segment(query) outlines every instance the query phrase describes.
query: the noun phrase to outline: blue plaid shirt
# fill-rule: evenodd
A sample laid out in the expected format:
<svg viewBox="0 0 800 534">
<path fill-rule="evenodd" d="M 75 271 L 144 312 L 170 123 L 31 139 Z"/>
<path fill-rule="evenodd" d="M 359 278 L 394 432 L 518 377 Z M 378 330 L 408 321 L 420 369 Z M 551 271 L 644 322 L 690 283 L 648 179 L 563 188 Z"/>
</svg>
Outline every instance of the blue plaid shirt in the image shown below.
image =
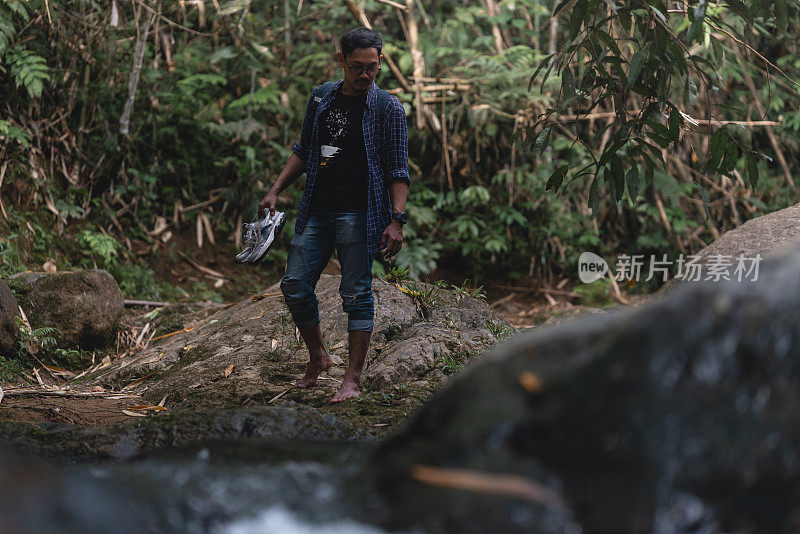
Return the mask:
<svg viewBox="0 0 800 534">
<path fill-rule="evenodd" d="M 368 171 L 367 228 L 367 241 L 369 254 L 376 254 L 380 249 L 381 235 L 391 222 L 391 206 L 388 185 L 396 179 L 409 183 L 407 126 L 404 108 L 397 97 L 389 94 L 383 125 L 383 140 L 378 123 L 377 87 L 373 81 L 368 90 L 362 123 Z M 314 96 L 319 87 L 314 90 L 309 98 L 299 142 L 290 149 L 305 162 L 304 171 L 307 175 L 305 188 L 298 211 L 295 232 L 300 234 L 305 227 L 320 161 L 320 148 L 318 138 L 318 120 L 321 114 L 329 105 L 344 80 L 339 80 L 322 99 Z M 316 112 L 311 112 L 316 104 Z"/>
</svg>

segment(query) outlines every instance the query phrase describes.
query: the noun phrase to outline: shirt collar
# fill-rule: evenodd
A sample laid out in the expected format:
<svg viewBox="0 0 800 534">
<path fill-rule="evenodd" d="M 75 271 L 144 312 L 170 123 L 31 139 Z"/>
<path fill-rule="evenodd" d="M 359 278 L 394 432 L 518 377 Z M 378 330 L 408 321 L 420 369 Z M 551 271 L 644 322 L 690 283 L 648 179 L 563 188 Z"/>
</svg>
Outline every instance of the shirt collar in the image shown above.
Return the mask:
<svg viewBox="0 0 800 534">
<path fill-rule="evenodd" d="M 373 80 L 370 86 L 367 93 L 366 100 L 366 107 L 371 110 L 372 110 L 375 104 L 377 97 L 377 87 Z M 343 84 L 344 78 L 337 81 L 333 91 L 331 92 L 335 94 Z"/>
</svg>

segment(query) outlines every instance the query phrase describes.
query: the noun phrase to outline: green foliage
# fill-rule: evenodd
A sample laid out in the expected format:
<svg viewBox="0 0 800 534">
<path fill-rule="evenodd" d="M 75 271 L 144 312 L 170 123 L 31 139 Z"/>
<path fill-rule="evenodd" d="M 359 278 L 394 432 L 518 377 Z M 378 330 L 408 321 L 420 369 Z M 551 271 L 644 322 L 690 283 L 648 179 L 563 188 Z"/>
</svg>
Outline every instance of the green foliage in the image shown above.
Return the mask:
<svg viewBox="0 0 800 534">
<path fill-rule="evenodd" d="M 613 286 L 610 279 L 606 277 L 598 281 L 587 284 L 578 284 L 572 291 L 580 296 L 580 303 L 585 306 L 596 307 L 602 308 L 612 306 L 614 303 L 612 295 Z"/>
<path fill-rule="evenodd" d="M 468 297 L 482 300 L 485 299 L 486 294 L 482 286 L 472 289 L 468 287 L 468 282 L 466 279 L 461 286 L 451 285 L 452 290 L 456 295 L 458 300 L 464 297 Z"/>
<path fill-rule="evenodd" d="M 27 132 L 5 120 L 0 120 L 0 139 L 7 141 L 15 142 L 27 149 L 29 146 L 30 136 Z"/>
<path fill-rule="evenodd" d="M 499 340 L 505 339 L 511 336 L 515 333 L 515 329 L 500 321 L 496 321 L 487 319 L 485 323 L 494 336 Z"/>
<path fill-rule="evenodd" d="M 568 153 L 565 163 L 553 170 L 545 189 L 557 191 L 567 182 L 584 178 L 590 182 L 589 206 L 596 217 L 600 208 L 599 188 L 603 186 L 614 203 L 621 203 L 626 192 L 630 201 L 635 202 L 642 187 L 650 200 L 654 196 L 653 171 L 668 166 L 661 150 L 677 148 L 683 130 L 699 123 L 681 110 L 697 104 L 699 85 L 707 92 L 717 92 L 722 84 L 719 69 L 724 60 L 723 44 L 708 32 L 733 24 L 752 32 L 772 18 L 779 30 L 787 25 L 787 5 L 785 0 L 774 2 L 774 10 L 770 11 L 770 2 L 754 2 L 750 5 L 728 3 L 729 9 L 709 5 L 706 0 L 689 3 L 686 11 L 670 10 L 659 0 L 648 2 L 637 0 L 619 5 L 599 0 L 578 0 L 564 17 L 567 29 L 567 41 L 561 50 L 543 59 L 531 77 L 529 87 L 539 80 L 537 76 L 542 72 L 540 87 L 544 87 L 551 73 L 559 78 L 560 87 L 555 104 L 539 116 L 527 132 L 535 139 L 533 146 L 540 152 L 547 148 L 552 131 L 552 117 L 571 109 L 579 115 L 588 115 L 595 109 L 612 108 L 615 118 L 592 139 L 575 129 L 573 143 L 585 145 L 590 161 L 576 158 L 574 152 Z M 756 187 L 758 180 L 757 154 L 749 146 L 749 134 L 745 129 L 744 136 L 731 136 L 729 127 L 722 126 L 711 137 L 706 172 L 735 178 L 734 169 L 744 156 L 750 187 Z M 595 156 L 594 141 L 601 135 L 610 135 L 600 151 Z M 629 101 L 635 101 L 641 109 L 630 111 Z M 553 12 L 557 15 L 566 2 L 561 2 Z M 700 50 L 689 49 L 696 40 Z M 711 108 L 715 103 L 709 100 L 705 104 Z"/>
<path fill-rule="evenodd" d="M 38 98 L 42 93 L 45 82 L 50 80 L 49 69 L 45 60 L 41 57 L 26 49 L 17 46 L 11 49 L 7 52 L 6 60 L 10 66 L 10 74 L 14 81 L 17 88 L 24 87 L 27 92 L 31 97 Z"/>
<path fill-rule="evenodd" d="M 123 294 L 127 298 L 133 299 L 152 300 L 159 299 L 160 297 L 155 278 L 154 271 L 150 268 L 146 266 L 138 264 L 116 264 L 108 271 L 116 280 Z"/>
<path fill-rule="evenodd" d="M 120 245 L 118 241 L 111 236 L 106 234 L 94 232 L 90 230 L 82 230 L 77 234 L 77 238 L 80 243 L 87 247 L 87 252 L 94 257 L 99 257 L 102 261 L 102 265 L 111 265 L 116 262 L 116 259 L 119 253 Z"/>
<path fill-rule="evenodd" d="M 440 368 L 441 372 L 447 375 L 451 375 L 456 373 L 463 367 L 463 363 L 456 358 L 452 355 L 448 353 L 443 353 L 439 358 L 440 363 L 441 367 Z"/>
<path fill-rule="evenodd" d="M 383 278 L 386 282 L 393 283 L 398 283 L 408 279 L 409 277 L 409 269 L 400 267 L 399 266 L 391 265 L 388 271 L 384 274 Z"/>
<path fill-rule="evenodd" d="M 198 281 L 193 284 L 192 288 L 192 292 L 195 298 L 200 300 L 204 300 L 213 302 L 218 303 L 223 303 L 224 301 L 220 294 L 212 289 L 209 289 L 204 282 Z"/>
<path fill-rule="evenodd" d="M 746 42 L 794 79 L 800 71 L 796 2 L 689 3 L 686 13 L 665 2 L 578 0 L 569 5 L 531 0 L 500 2 L 495 16 L 476 3 L 447 1 L 418 5 L 419 43 L 427 75 L 461 80 L 455 90 L 422 90 L 431 116 L 443 118 L 444 130 L 416 127 L 415 94 L 404 91 L 386 67 L 376 82 L 381 88 L 394 89 L 409 117 L 412 179 L 404 246 L 395 261 L 415 280 L 443 266 L 479 282 L 502 279 L 548 284 L 574 275 L 578 254 L 590 248 L 601 254 L 692 251 L 744 218 L 786 206 L 794 192 L 782 179 L 766 131 L 716 123 L 747 119 L 736 103 L 753 101 L 744 75 L 763 80 L 762 68 L 770 69 L 770 84 L 757 83 L 757 93 L 771 119 L 784 117 L 774 131 L 793 173 L 800 153 L 797 87 L 734 39 Z M 174 232 L 194 228 L 196 212 L 174 212 L 223 191 L 223 196 L 205 209 L 217 236 L 230 235 L 240 214 L 249 219 L 259 198 L 281 170 L 300 131 L 310 90 L 321 82 L 341 77 L 331 57 L 342 30 L 356 25 L 345 3 L 323 0 L 285 9 L 283 2 L 224 2 L 218 10 L 185 9 L 178 3 L 163 3 L 161 14 L 182 26 L 170 26 L 167 42 L 148 38 L 128 136 L 120 136 L 118 120 L 126 101 L 137 34 L 131 5 L 118 3 L 122 25 L 108 25 L 109 5 L 80 0 L 55 5 L 37 1 L 0 0 L 0 91 L 4 95 L 0 137 L 9 164 L 2 189 L 5 208 L 9 184 L 38 216 L 31 236 L 23 220 L 8 233 L 31 239 L 30 251 L 0 248 L 3 272 L 42 262 L 68 239 L 77 220 L 102 225 L 118 242 L 140 239 L 158 216 L 166 219 Z M 385 4 L 371 0 L 361 3 L 403 73 L 413 75 L 413 54 L 393 11 Z M 176 287 L 157 284 L 145 267 L 115 274 L 130 295 L 179 298 Z M 108 268 L 123 264 L 125 250 L 95 232 L 84 231 L 76 240 L 92 259 Z M 302 184 L 284 190 L 280 199 L 289 219 L 295 216 Z M 560 25 L 550 41 L 550 13 L 561 4 Z M 287 238 L 275 248 L 276 259 L 285 258 Z M 590 121 L 581 118 L 595 112 L 610 114 Z M 499 46 L 492 29 L 495 24 L 502 33 Z M 50 218 L 49 201 L 61 217 Z M 448 160 L 441 142 L 446 131 Z"/>
<path fill-rule="evenodd" d="M 25 270 L 25 265 L 22 263 L 19 250 L 14 246 L 14 242 L 19 238 L 18 234 L 13 233 L 5 237 L 0 237 L 0 275 L 7 277 L 18 272 Z"/>
</svg>

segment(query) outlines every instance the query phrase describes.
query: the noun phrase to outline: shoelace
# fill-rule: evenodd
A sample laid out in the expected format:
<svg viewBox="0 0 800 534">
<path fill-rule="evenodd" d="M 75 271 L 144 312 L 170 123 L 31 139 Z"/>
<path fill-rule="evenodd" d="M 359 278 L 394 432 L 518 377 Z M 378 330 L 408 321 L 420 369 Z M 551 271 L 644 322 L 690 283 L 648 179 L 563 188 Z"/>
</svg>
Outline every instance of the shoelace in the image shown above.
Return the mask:
<svg viewBox="0 0 800 534">
<path fill-rule="evenodd" d="M 251 223 L 247 225 L 247 229 L 244 236 L 244 248 L 252 247 L 258 239 L 257 232 L 255 228 L 255 223 Z"/>
</svg>

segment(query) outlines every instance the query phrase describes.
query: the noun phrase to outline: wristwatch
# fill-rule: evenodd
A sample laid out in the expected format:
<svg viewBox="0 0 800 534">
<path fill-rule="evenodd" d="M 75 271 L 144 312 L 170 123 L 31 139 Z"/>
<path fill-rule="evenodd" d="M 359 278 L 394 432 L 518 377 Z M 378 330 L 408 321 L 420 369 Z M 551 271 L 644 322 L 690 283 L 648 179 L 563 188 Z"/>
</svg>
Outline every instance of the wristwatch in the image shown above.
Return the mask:
<svg viewBox="0 0 800 534">
<path fill-rule="evenodd" d="M 393 220 L 397 220 L 401 225 L 405 225 L 407 223 L 408 219 L 408 218 L 405 212 L 399 212 L 397 213 L 392 213 L 391 218 Z"/>
</svg>

